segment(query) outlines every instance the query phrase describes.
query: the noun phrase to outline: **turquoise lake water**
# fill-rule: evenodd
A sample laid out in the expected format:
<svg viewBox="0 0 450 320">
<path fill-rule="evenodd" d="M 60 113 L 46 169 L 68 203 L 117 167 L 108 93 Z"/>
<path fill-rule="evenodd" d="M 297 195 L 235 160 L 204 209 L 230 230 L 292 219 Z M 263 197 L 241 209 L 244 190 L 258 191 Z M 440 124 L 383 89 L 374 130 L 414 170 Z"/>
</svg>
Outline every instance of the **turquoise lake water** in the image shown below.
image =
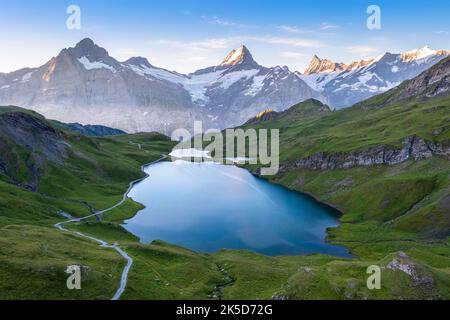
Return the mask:
<svg viewBox="0 0 450 320">
<path fill-rule="evenodd" d="M 126 229 L 140 238 L 142 243 L 149 243 L 155 240 L 161 240 L 200 252 L 212 253 L 224 248 L 229 249 L 244 249 L 268 255 L 291 255 L 321 253 L 349 257 L 346 247 L 331 245 L 325 242 L 326 228 L 339 226 L 337 212 L 307 196 L 289 190 L 253 176 L 247 171 L 238 167 L 207 163 L 193 163 L 182 161 L 156 163 L 145 168 L 150 177 L 134 186 L 129 196 L 147 207 L 123 225 Z"/>
</svg>

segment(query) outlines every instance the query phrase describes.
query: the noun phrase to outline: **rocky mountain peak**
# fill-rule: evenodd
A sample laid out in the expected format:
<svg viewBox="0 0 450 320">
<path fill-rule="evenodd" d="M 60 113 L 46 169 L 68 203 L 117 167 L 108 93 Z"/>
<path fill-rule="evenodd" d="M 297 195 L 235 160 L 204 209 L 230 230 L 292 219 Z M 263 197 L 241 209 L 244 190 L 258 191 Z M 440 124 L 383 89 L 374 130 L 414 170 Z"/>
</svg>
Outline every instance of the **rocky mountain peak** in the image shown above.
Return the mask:
<svg viewBox="0 0 450 320">
<path fill-rule="evenodd" d="M 359 61 L 355 61 L 351 63 L 351 64 L 347 66 L 346 71 L 350 71 L 364 67 L 368 66 L 369 65 L 374 62 L 375 59 L 370 59 L 364 60 L 364 59 Z"/>
<path fill-rule="evenodd" d="M 85 38 L 78 43 L 75 47 L 68 49 L 75 58 L 87 57 L 91 61 L 101 61 L 109 57 L 108 52 L 104 48 L 100 47 L 94 43 L 94 41 L 89 38 Z"/>
<path fill-rule="evenodd" d="M 243 45 L 237 49 L 231 51 L 226 57 L 220 65 L 221 66 L 226 66 L 226 67 L 239 65 L 248 64 L 256 64 L 256 63 L 253 58 L 252 55 L 248 49 L 245 45 Z"/>
<path fill-rule="evenodd" d="M 125 64 L 129 65 L 140 66 L 145 66 L 151 68 L 152 66 L 149 62 L 147 58 L 141 57 L 133 57 L 125 61 Z"/>
<path fill-rule="evenodd" d="M 329 73 L 337 71 L 343 71 L 343 70 L 348 67 L 344 64 L 342 63 L 336 63 L 330 60 L 326 59 L 321 59 L 316 55 L 315 54 L 310 64 L 306 70 L 304 71 L 304 75 L 309 76 L 307 75 L 322 73 Z"/>
</svg>

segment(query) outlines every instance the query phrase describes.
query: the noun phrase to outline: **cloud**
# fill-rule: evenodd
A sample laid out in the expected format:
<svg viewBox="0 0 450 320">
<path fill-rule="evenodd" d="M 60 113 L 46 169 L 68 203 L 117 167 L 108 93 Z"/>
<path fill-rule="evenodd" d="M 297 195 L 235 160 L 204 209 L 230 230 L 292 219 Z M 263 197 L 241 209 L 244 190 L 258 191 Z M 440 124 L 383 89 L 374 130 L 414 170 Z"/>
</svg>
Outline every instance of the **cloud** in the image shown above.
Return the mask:
<svg viewBox="0 0 450 320">
<path fill-rule="evenodd" d="M 305 47 L 310 48 L 323 47 L 326 45 L 325 44 L 319 41 L 315 40 L 300 38 L 272 37 L 263 37 L 259 38 L 254 38 L 254 41 L 255 40 L 271 44 L 280 44 L 295 47 Z"/>
<path fill-rule="evenodd" d="M 304 34 L 319 33 L 323 33 L 327 31 L 335 30 L 340 28 L 340 26 L 332 24 L 326 23 L 322 23 L 319 27 L 312 29 L 303 29 L 297 26 L 289 25 L 281 25 L 277 26 L 277 30 L 278 29 L 285 32 L 295 34 Z"/>
<path fill-rule="evenodd" d="M 305 56 L 304 54 L 300 52 L 290 51 L 284 51 L 280 53 L 280 56 L 283 58 L 287 58 L 291 59 L 300 58 Z"/>
<path fill-rule="evenodd" d="M 268 36 L 264 37 L 246 36 L 235 36 L 237 37 L 214 38 L 197 41 L 160 40 L 158 40 L 157 43 L 185 50 L 191 50 L 200 51 L 221 49 L 221 50 L 247 43 L 248 41 L 252 41 L 275 45 L 275 44 L 296 47 L 314 48 L 327 46 L 325 44 L 319 41 L 308 39 L 293 37 L 280 37 Z"/>
<path fill-rule="evenodd" d="M 341 28 L 339 27 L 341 26 L 326 23 L 322 23 L 319 29 L 322 30 L 333 30 Z"/>
<path fill-rule="evenodd" d="M 201 41 L 194 41 L 188 42 L 172 40 L 158 40 L 157 42 L 160 44 L 166 45 L 185 50 L 195 50 L 199 51 L 203 50 L 220 49 L 224 49 L 228 48 L 231 44 L 239 43 L 239 38 L 231 37 L 233 38 L 216 38 L 208 39 Z"/>
<path fill-rule="evenodd" d="M 227 20 L 216 16 L 212 17 L 202 16 L 202 20 L 209 24 L 214 25 L 216 25 L 226 27 L 245 28 L 256 28 L 256 26 L 247 24 L 239 23 L 232 21 Z"/>
<path fill-rule="evenodd" d="M 379 53 L 380 51 L 379 49 L 375 47 L 365 46 L 349 46 L 351 47 L 347 47 L 346 50 L 351 53 L 365 56 L 368 55 Z"/>
<path fill-rule="evenodd" d="M 281 25 L 276 27 L 278 28 L 278 29 L 285 32 L 289 33 L 293 33 L 297 34 L 302 33 L 308 33 L 308 31 L 307 30 L 303 30 L 299 28 L 296 26 L 285 25 Z"/>
<path fill-rule="evenodd" d="M 445 35 L 450 34 L 450 32 L 446 30 L 437 30 L 435 31 L 432 32 L 439 35 Z"/>
</svg>

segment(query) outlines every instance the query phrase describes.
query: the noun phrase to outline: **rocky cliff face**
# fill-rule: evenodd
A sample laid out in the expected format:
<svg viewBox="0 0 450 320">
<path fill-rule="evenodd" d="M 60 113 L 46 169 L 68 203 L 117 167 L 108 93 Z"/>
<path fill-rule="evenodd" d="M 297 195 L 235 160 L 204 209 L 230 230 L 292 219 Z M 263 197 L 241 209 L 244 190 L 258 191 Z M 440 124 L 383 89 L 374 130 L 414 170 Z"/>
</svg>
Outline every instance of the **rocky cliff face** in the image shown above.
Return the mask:
<svg viewBox="0 0 450 320">
<path fill-rule="evenodd" d="M 8 112 L 6 113 L 0 113 L 0 172 L 9 177 L 13 183 L 31 190 L 37 190 L 38 179 L 42 172 L 44 164 L 48 161 L 52 162 L 55 164 L 62 164 L 68 156 L 68 145 L 64 140 L 62 133 L 53 128 L 44 119 L 20 112 Z"/>
<path fill-rule="evenodd" d="M 346 153 L 333 153 L 320 152 L 306 158 L 295 161 L 288 162 L 281 165 L 280 171 L 285 172 L 301 168 L 311 170 L 323 170 L 346 169 L 361 166 L 388 165 L 396 165 L 411 160 L 417 161 L 437 156 L 441 156 L 450 160 L 450 143 L 442 144 L 429 141 L 414 135 L 404 139 L 399 147 L 387 145 L 378 146 L 364 150 Z"/>
</svg>

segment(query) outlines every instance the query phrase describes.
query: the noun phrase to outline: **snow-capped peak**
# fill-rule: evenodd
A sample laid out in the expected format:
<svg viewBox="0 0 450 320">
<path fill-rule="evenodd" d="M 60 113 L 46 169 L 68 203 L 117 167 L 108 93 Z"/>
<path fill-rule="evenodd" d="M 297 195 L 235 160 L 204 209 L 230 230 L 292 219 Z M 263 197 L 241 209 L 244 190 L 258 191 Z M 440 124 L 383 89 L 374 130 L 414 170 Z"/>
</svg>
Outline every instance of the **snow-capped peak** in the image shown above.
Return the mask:
<svg viewBox="0 0 450 320">
<path fill-rule="evenodd" d="M 237 49 L 231 51 L 226 57 L 220 65 L 221 66 L 233 66 L 237 65 L 242 64 L 245 62 L 254 62 L 253 58 L 250 52 L 245 45 L 243 45 Z"/>
<path fill-rule="evenodd" d="M 428 46 L 425 46 L 425 47 L 406 52 L 401 54 L 401 57 L 403 61 L 410 61 L 422 59 L 432 55 L 436 55 L 437 51 L 432 49 Z"/>
</svg>

